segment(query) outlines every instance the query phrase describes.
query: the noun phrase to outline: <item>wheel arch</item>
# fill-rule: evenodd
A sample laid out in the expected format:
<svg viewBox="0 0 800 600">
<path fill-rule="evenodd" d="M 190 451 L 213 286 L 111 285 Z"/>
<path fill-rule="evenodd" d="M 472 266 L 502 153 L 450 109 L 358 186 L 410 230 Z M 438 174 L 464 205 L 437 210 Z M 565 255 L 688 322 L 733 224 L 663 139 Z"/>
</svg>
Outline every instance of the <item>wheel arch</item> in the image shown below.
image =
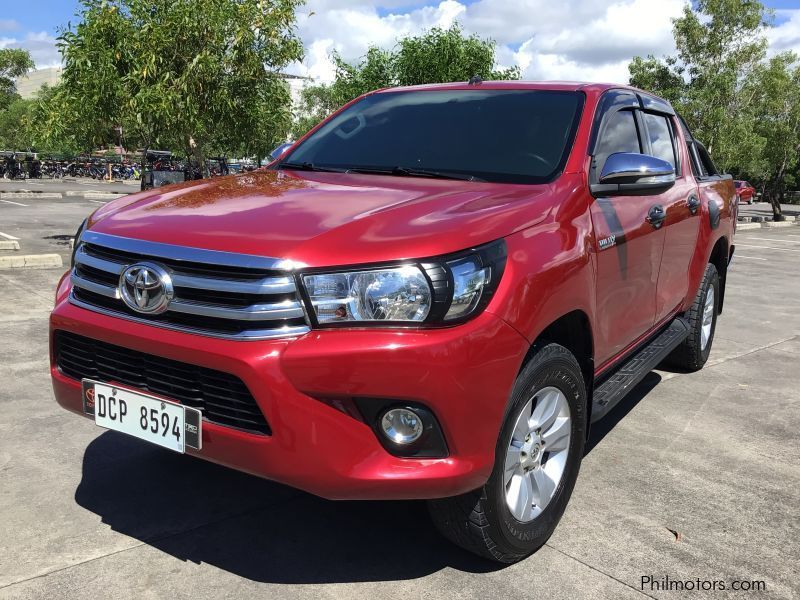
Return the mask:
<svg viewBox="0 0 800 600">
<path fill-rule="evenodd" d="M 723 306 L 725 294 L 727 269 L 729 260 L 729 243 L 726 236 L 721 236 L 714 244 L 707 262 L 714 265 L 718 273 L 720 281 L 720 295 L 717 313 L 721 315 Z"/>
<path fill-rule="evenodd" d="M 561 345 L 571 352 L 578 362 L 583 375 L 588 397 L 591 397 L 591 392 L 594 375 L 594 341 L 589 317 L 583 310 L 577 309 L 563 315 L 544 328 L 535 339 L 523 361 L 520 370 L 526 365 L 537 349 L 548 343 L 555 343 Z"/>
</svg>

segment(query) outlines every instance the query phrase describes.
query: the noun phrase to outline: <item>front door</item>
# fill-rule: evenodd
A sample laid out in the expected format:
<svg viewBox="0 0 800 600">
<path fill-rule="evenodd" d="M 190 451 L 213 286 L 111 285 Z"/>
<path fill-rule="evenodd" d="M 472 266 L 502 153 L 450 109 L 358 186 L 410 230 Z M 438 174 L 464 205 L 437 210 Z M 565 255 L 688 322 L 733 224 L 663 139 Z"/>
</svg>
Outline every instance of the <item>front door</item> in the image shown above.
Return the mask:
<svg viewBox="0 0 800 600">
<path fill-rule="evenodd" d="M 654 227 L 648 219 L 651 208 L 659 202 L 659 196 L 614 196 L 594 199 L 591 206 L 591 215 L 595 233 L 596 281 L 595 358 L 599 368 L 653 328 L 656 312 L 656 291 L 664 241 L 665 229 Z M 638 133 L 636 111 L 628 109 L 612 111 L 604 117 L 599 130 L 593 161 L 593 171 L 599 174 L 608 155 L 619 152 L 642 153 L 642 144 Z"/>
</svg>

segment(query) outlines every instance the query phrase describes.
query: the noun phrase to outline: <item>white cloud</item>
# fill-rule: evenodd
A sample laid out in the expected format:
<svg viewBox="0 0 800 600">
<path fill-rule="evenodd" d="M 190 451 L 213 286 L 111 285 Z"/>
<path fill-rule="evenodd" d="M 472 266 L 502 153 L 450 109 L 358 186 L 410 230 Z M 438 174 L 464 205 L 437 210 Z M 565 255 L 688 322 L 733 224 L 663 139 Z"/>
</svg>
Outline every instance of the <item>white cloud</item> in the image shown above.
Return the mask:
<svg viewBox="0 0 800 600">
<path fill-rule="evenodd" d="M 0 38 L 0 48 L 22 48 L 28 50 L 37 67 L 42 68 L 52 67 L 61 65 L 61 57 L 55 45 L 56 41 L 55 37 L 44 31 L 40 32 L 28 32 L 22 39 L 9 37 Z"/>
<path fill-rule="evenodd" d="M 12 19 L 0 19 L 0 31 L 12 31 L 20 29 L 20 24 L 16 21 Z"/>
<path fill-rule="evenodd" d="M 685 0 L 477 0 L 308 0 L 297 13 L 297 29 L 306 47 L 306 57 L 302 63 L 292 65 L 287 71 L 328 82 L 335 75 L 330 55 L 334 50 L 351 62 L 362 56 L 371 44 L 390 49 L 402 36 L 419 33 L 434 26 L 447 27 L 457 21 L 470 33 L 496 40 L 498 63 L 502 66 L 520 65 L 524 78 L 624 82 L 628 79 L 627 64 L 632 56 L 652 54 L 658 56 L 674 52 L 671 19 L 680 15 Z M 8 37 L 0 38 L 0 47 L 22 47 L 30 50 L 38 67 L 59 65 L 60 61 L 53 36 L 45 32 L 29 32 L 23 36 L 7 33 L 19 27 L 15 21 L 0 20 L 0 28 Z M 777 10 L 780 25 L 767 31 L 771 53 L 792 49 L 800 53 L 800 9 Z"/>
<path fill-rule="evenodd" d="M 526 79 L 602 80 L 622 82 L 627 81 L 627 63 L 633 55 L 651 53 L 659 56 L 674 50 L 671 33 L 671 19 L 680 14 L 685 0 L 564 0 L 555 3 L 550 0 L 479 0 L 469 4 L 455 0 L 443 0 L 433 5 L 419 5 L 403 12 L 389 9 L 379 12 L 372 2 L 355 0 L 310 0 L 298 17 L 298 30 L 306 45 L 307 55 L 303 64 L 293 66 L 292 72 L 328 82 L 333 78 L 333 68 L 328 56 L 333 49 L 349 60 L 357 60 L 371 44 L 389 49 L 404 35 L 419 33 L 433 26 L 448 27 L 457 20 L 469 32 L 498 41 L 498 61 L 501 66 L 520 65 Z M 407 8 L 408 2 L 397 0 L 396 4 Z"/>
<path fill-rule="evenodd" d="M 767 31 L 767 37 L 769 41 L 771 54 L 790 50 L 800 54 L 800 9 L 788 9 L 776 11 L 776 16 L 782 21 L 779 25 Z"/>
</svg>

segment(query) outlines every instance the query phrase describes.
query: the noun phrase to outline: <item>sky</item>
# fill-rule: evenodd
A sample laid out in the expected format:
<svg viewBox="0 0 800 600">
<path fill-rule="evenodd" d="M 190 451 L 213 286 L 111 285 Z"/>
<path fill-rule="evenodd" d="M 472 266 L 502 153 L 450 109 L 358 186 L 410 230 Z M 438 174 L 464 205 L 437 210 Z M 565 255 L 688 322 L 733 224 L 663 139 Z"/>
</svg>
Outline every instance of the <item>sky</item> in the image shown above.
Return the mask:
<svg viewBox="0 0 800 600">
<path fill-rule="evenodd" d="M 674 52 L 670 19 L 680 15 L 684 0 L 476 0 L 308 0 L 297 12 L 297 28 L 307 50 L 304 62 L 291 65 L 287 71 L 322 81 L 331 81 L 334 71 L 329 55 L 335 49 L 347 60 L 356 60 L 371 44 L 390 49 L 398 38 L 437 26 L 446 27 L 457 21 L 468 32 L 497 41 L 497 61 L 500 66 L 520 65 L 524 79 L 627 82 L 627 63 L 632 56 L 652 54 L 659 57 Z M 20 47 L 29 49 L 38 68 L 60 65 L 60 56 L 55 45 L 58 31 L 76 20 L 77 0 L 29 0 L 25 2 L 1 0 L 0 9 L 0 47 Z M 767 31 L 770 53 L 793 49 L 800 54 L 800 0 L 766 0 L 765 4 L 775 10 L 775 26 Z"/>
</svg>

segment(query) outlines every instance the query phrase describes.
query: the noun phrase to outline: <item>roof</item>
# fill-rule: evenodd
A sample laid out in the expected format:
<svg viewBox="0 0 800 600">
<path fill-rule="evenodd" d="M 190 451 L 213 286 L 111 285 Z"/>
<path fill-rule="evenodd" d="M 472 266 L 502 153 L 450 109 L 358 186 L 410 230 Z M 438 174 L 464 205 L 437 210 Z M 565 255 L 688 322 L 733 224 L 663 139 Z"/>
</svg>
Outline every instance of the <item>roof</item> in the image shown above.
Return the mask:
<svg viewBox="0 0 800 600">
<path fill-rule="evenodd" d="M 629 85 L 607 83 L 560 81 L 533 81 L 508 80 L 504 81 L 487 81 L 471 85 L 467 82 L 459 82 L 386 88 L 376 91 L 376 93 L 390 93 L 400 91 L 469 90 L 483 89 L 496 90 L 532 90 L 574 92 L 581 91 L 591 96 L 598 97 L 608 90 L 626 90 L 638 96 L 644 108 L 671 114 L 675 114 L 669 102 L 653 94 Z"/>
<path fill-rule="evenodd" d="M 452 89 L 521 89 L 567 91 L 591 90 L 600 92 L 610 89 L 636 89 L 626 85 L 607 83 L 564 81 L 537 81 L 506 80 L 502 81 L 484 81 L 479 84 L 471 85 L 466 82 L 458 82 L 386 88 L 379 91 L 394 91 Z"/>
</svg>

